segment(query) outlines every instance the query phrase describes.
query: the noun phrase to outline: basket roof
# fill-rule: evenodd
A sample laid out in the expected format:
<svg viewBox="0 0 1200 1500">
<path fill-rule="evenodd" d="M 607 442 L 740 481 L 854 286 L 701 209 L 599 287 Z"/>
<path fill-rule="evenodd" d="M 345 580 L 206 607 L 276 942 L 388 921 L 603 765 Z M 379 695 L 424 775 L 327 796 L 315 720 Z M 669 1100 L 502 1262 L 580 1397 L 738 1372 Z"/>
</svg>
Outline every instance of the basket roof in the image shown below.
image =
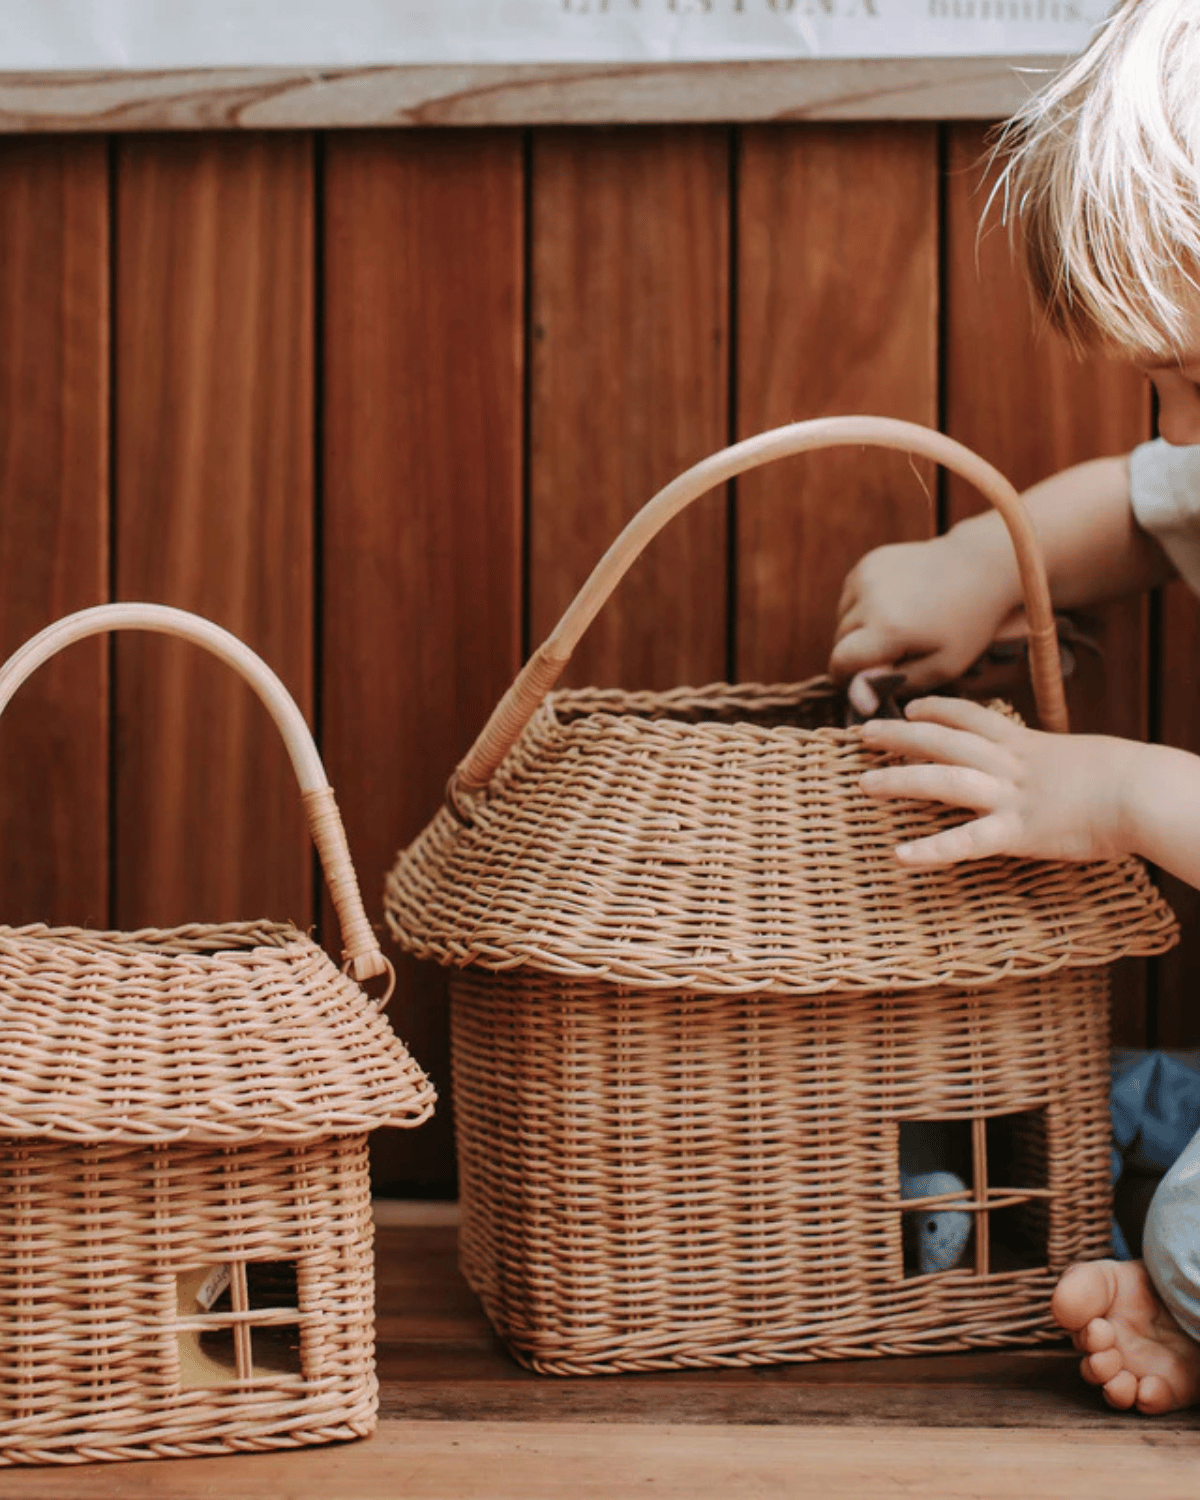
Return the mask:
<svg viewBox="0 0 1200 1500">
<path fill-rule="evenodd" d="M 444 807 L 398 861 L 387 883 L 388 924 L 403 948 L 448 965 L 506 971 L 523 966 L 567 977 L 679 992 L 891 990 L 931 986 L 972 987 L 1166 949 L 1176 939 L 1175 921 L 1137 861 L 1088 865 L 995 859 L 935 870 L 908 870 L 895 861 L 894 846 L 961 821 L 963 814 L 925 804 L 874 801 L 857 786 L 862 771 L 887 759 L 865 748 L 860 731 L 819 723 L 833 714 L 832 690 L 820 681 L 784 688 L 714 686 L 659 694 L 591 690 L 550 695 L 463 824 Z"/>
<path fill-rule="evenodd" d="M 311 939 L 287 924 L 231 924 L 124 933 L 30 927 L 0 927 L 0 1136 L 95 1142 L 189 1141 L 228 1145 L 266 1139 L 299 1144 L 326 1135 L 366 1132 L 380 1125 L 417 1125 L 432 1110 L 433 1090 L 372 1000 Z"/>
</svg>

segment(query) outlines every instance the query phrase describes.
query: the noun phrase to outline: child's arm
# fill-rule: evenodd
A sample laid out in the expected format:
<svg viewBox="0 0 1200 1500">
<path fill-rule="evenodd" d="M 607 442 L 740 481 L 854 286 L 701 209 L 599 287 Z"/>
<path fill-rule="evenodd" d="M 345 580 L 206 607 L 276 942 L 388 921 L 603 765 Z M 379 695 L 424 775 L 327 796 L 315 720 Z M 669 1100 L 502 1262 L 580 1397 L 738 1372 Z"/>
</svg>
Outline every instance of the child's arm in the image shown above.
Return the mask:
<svg viewBox="0 0 1200 1500">
<path fill-rule="evenodd" d="M 868 745 L 923 761 L 864 773 L 861 784 L 871 795 L 935 801 L 970 809 L 976 816 L 960 826 L 898 848 L 898 859 L 911 866 L 941 865 L 996 855 L 1075 860 L 1106 859 L 1134 853 L 1200 888 L 1200 757 L 1172 748 L 1107 737 L 1045 734 L 1016 724 L 1001 714 L 965 700 L 929 698 L 908 705 L 908 720 L 874 720 L 863 727 Z"/>
<path fill-rule="evenodd" d="M 901 664 L 909 687 L 920 690 L 959 675 L 989 646 L 1021 604 L 1015 558 L 1000 515 L 990 511 L 960 523 L 943 536 L 928 541 L 882 547 L 866 555 L 846 579 L 829 671 L 841 681 L 868 667 Z M 1128 458 L 1106 458 L 1067 469 L 1030 489 L 1024 497 L 1040 539 L 1055 606 L 1070 608 L 1150 587 L 1171 576 L 1173 569 L 1156 541 L 1137 524 L 1131 507 Z"/>
</svg>

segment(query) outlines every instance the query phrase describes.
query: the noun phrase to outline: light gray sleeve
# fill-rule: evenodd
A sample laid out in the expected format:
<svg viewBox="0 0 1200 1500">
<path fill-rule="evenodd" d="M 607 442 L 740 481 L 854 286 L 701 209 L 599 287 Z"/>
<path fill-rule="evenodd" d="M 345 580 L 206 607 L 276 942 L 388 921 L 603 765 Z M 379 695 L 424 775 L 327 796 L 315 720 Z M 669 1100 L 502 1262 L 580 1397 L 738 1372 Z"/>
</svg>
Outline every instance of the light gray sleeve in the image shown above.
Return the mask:
<svg viewBox="0 0 1200 1500">
<path fill-rule="evenodd" d="M 1194 593 L 1200 594 L 1200 446 L 1176 446 L 1157 439 L 1135 449 L 1130 457 L 1130 493 L 1133 512 L 1138 524 L 1156 539 L 1185 582 Z"/>
</svg>

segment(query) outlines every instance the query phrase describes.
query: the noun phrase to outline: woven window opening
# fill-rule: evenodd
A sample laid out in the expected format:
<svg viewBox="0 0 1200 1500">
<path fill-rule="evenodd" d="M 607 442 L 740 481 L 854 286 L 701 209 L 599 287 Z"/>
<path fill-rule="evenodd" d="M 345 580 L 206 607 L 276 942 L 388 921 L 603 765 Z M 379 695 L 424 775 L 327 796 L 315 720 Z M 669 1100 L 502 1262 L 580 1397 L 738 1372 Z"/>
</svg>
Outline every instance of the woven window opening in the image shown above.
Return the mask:
<svg viewBox="0 0 1200 1500">
<path fill-rule="evenodd" d="M 943 436 L 904 423 L 837 417 L 764 434 L 699 465 L 664 490 L 626 529 L 505 698 L 450 782 L 446 804 L 394 865 L 385 893 L 389 928 L 402 949 L 449 968 L 464 1273 L 516 1358 L 542 1372 L 566 1374 L 910 1353 L 1025 1344 L 1062 1336 L 1049 1315 L 1050 1292 L 1068 1262 L 1107 1254 L 1111 1232 L 1107 1098 L 1109 966 L 1123 956 L 1161 952 L 1175 940 L 1176 923 L 1138 861 L 1084 864 L 998 859 L 914 871 L 897 863 L 896 846 L 963 821 L 956 810 L 869 798 L 858 786 L 862 771 L 887 762 L 846 719 L 845 697 L 824 679 L 795 685 L 715 685 L 662 692 L 549 691 L 581 634 L 647 539 L 694 497 L 761 461 L 837 441 L 907 447 L 971 477 L 1004 514 L 1018 548 L 1030 625 L 1030 664 L 1043 727 L 1066 729 L 1061 674 L 1046 583 L 1019 499 L 999 474 Z M 965 1143 L 961 1194 L 904 1194 L 901 1139 L 929 1124 Z M 945 1208 L 957 1210 L 970 1231 L 958 1263 L 924 1273 L 905 1235 Z"/>
<path fill-rule="evenodd" d="M 374 1282 L 367 1134 L 380 1125 L 415 1127 L 433 1110 L 433 1090 L 362 983 L 391 969 L 366 918 L 336 805 L 300 712 L 269 669 L 233 637 L 195 616 L 158 606 L 123 604 L 83 611 L 49 627 L 0 668 L 0 712 L 33 669 L 68 643 L 111 628 L 142 628 L 191 639 L 236 667 L 264 699 L 288 744 L 345 943 L 342 968 L 308 935 L 287 923 L 251 922 L 114 932 L 32 926 L 0 929 L 0 1391 L 0 1465 L 53 1464 L 266 1450 L 362 1437 L 375 1426 Z"/>
<path fill-rule="evenodd" d="M 329 1137 L 306 1146 L 88 1145 L 39 1141 L 4 1152 L 0 1175 L 0 1340 L 7 1354 L 0 1384 L 0 1463 L 45 1463 L 201 1455 L 320 1443 L 366 1435 L 374 1429 L 376 1402 L 372 1324 L 374 1287 L 367 1139 L 361 1135 Z M 247 1262 L 296 1265 L 296 1308 L 259 1314 L 263 1333 L 287 1319 L 300 1330 L 299 1374 L 283 1374 L 260 1358 L 240 1382 L 234 1362 L 225 1370 L 203 1354 L 203 1325 L 220 1326 L 221 1315 L 179 1307 L 178 1286 L 189 1271 L 207 1273 Z M 201 1368 L 195 1380 L 186 1379 L 189 1360 Z"/>
</svg>

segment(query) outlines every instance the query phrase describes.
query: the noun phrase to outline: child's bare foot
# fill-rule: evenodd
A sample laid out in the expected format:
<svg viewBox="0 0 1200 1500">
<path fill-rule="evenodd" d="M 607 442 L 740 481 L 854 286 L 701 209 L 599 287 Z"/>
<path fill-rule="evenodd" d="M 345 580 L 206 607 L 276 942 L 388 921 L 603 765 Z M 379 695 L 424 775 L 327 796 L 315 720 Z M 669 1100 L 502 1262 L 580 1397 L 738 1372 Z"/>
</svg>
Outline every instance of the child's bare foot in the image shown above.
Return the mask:
<svg viewBox="0 0 1200 1500">
<path fill-rule="evenodd" d="M 1080 1371 L 1087 1382 L 1102 1386 L 1105 1399 L 1116 1409 L 1136 1408 L 1146 1415 L 1162 1414 L 1200 1401 L 1200 1346 L 1184 1332 L 1161 1301 L 1142 1263 L 1107 1260 L 1073 1265 L 1063 1275 L 1052 1297 L 1052 1314 L 1059 1325 L 1072 1334 L 1076 1349 L 1085 1354 Z"/>
</svg>

